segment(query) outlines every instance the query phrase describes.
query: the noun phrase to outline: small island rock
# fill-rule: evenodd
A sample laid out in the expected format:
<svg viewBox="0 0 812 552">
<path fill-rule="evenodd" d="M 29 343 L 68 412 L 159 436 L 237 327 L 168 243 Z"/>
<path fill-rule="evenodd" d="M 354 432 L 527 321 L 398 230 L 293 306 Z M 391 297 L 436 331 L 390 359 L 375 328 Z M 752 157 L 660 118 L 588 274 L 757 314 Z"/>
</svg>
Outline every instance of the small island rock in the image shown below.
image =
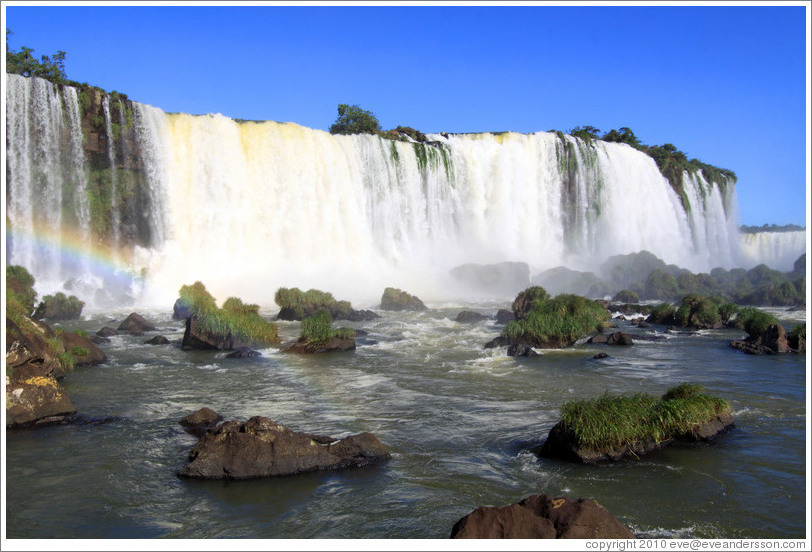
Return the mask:
<svg viewBox="0 0 812 552">
<path fill-rule="evenodd" d="M 389 458 L 391 454 L 372 433 L 361 433 L 338 440 L 324 436 L 295 432 L 264 417 L 254 416 L 245 422 L 227 421 L 205 433 L 190 452 L 189 463 L 177 473 L 183 477 L 206 479 L 243 479 L 290 475 L 306 472 L 368 465 Z"/>
<path fill-rule="evenodd" d="M 634 539 L 635 535 L 607 510 L 592 499 L 573 499 L 562 497 L 555 498 L 547 495 L 533 495 L 511 505 L 503 507 L 480 507 L 458 521 L 452 528 L 451 538 L 486 539 L 503 539 L 508 538 L 529 539 L 533 538 L 552 539 L 568 538 L 573 539 Z"/>
</svg>

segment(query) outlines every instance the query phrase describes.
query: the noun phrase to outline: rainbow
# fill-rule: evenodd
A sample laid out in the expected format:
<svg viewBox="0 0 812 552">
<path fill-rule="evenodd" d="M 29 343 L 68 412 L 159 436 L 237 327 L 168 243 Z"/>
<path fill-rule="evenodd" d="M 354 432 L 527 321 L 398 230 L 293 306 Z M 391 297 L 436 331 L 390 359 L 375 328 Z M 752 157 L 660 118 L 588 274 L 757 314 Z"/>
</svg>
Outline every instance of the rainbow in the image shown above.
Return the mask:
<svg viewBox="0 0 812 552">
<path fill-rule="evenodd" d="M 139 271 L 132 267 L 133 249 L 129 247 L 116 247 L 100 239 L 93 240 L 81 231 L 66 227 L 55 228 L 41 223 L 36 223 L 25 226 L 14 226 L 8 219 L 5 225 L 6 240 L 5 259 L 7 265 L 18 264 L 23 266 L 42 280 L 45 287 L 52 288 L 61 288 L 68 279 L 92 276 L 107 284 L 123 285 L 130 287 L 133 281 L 143 279 L 145 270 Z"/>
</svg>

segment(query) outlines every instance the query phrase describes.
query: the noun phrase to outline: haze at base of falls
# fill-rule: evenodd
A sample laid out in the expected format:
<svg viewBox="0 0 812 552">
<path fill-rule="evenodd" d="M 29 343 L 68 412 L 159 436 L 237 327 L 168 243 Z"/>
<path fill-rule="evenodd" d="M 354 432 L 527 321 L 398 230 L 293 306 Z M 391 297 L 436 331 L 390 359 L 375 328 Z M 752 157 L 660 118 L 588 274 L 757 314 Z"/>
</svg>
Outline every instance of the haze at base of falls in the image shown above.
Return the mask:
<svg viewBox="0 0 812 552">
<path fill-rule="evenodd" d="M 146 277 L 139 285 L 139 303 L 172 304 L 180 287 L 201 280 L 220 301 L 233 294 L 258 304 L 273 305 L 273 293 L 280 287 L 317 288 L 374 307 L 385 287 L 399 287 L 430 301 L 465 293 L 448 274 L 456 265 L 520 261 L 529 264 L 532 274 L 558 266 L 594 271 L 608 257 L 648 250 L 665 261 L 697 272 L 736 266 L 740 259 L 734 186 L 724 193 L 698 176 L 686 175 L 684 187 L 691 206 L 688 212 L 650 157 L 624 144 L 585 141 L 553 133 L 429 135 L 430 144 L 386 140 L 374 135 L 339 136 L 289 123 L 236 121 L 220 115 L 167 114 L 155 107 L 132 103 L 132 126 L 143 174 L 138 235 L 149 236 L 148 242 L 135 246 L 127 268 Z M 15 226 L 24 226 L 32 215 L 17 207 L 20 190 L 30 191 L 23 174 L 14 174 L 11 207 Z M 13 79 L 13 88 L 32 86 L 29 79 Z M 120 111 L 110 109 L 108 98 L 104 123 Z M 78 113 L 78 107 L 65 103 L 57 108 Z M 27 258 L 19 243 L 13 259 Z M 14 115 L 10 127 L 24 117 Z M 112 218 L 122 221 L 116 208 Z"/>
</svg>

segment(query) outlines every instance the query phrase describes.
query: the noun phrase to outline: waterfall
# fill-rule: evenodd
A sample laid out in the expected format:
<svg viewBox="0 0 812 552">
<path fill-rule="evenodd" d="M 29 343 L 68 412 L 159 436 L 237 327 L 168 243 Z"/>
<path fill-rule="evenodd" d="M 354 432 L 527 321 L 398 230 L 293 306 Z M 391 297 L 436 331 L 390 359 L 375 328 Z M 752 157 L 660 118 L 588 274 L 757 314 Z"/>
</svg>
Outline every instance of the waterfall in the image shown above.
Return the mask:
<svg viewBox="0 0 812 552">
<path fill-rule="evenodd" d="M 132 102 L 132 131 L 113 143 L 109 98 L 102 100 L 108 148 L 106 164 L 111 164 L 112 244 L 122 264 L 147 276 L 142 300 L 171 305 L 180 286 L 200 279 L 220 301 L 233 294 L 270 307 L 277 287 L 318 288 L 372 306 L 386 286 L 396 286 L 431 299 L 449 296 L 449 270 L 464 263 L 527 262 L 534 273 L 561 265 L 593 271 L 608 257 L 647 250 L 666 261 L 698 272 L 737 266 L 740 246 L 734 186 L 711 185 L 699 175 L 684 175 L 687 209 L 649 156 L 625 144 L 588 141 L 556 133 L 430 134 L 427 143 L 388 140 L 374 135 L 340 136 L 290 123 L 238 121 L 219 115 L 168 114 L 152 106 Z M 63 148 L 64 136 L 81 145 L 75 90 L 62 99 L 57 88 L 41 80 L 8 75 L 9 219 L 15 236 L 43 223 L 59 235 L 67 224 L 57 207 L 70 198 L 74 229 L 89 243 L 81 186 L 73 181 L 82 168 L 71 163 L 73 147 Z M 8 262 L 32 268 L 38 280 L 46 274 L 65 278 L 55 259 L 36 252 L 15 238 Z M 138 156 L 127 170 L 138 176 L 116 170 L 117 153 L 123 158 Z M 126 241 L 135 247 L 125 253 L 117 244 Z M 119 103 L 119 123 L 126 118 Z"/>
<path fill-rule="evenodd" d="M 38 277 L 42 290 L 61 289 L 66 274 L 79 275 L 88 272 L 87 253 L 90 244 L 90 215 L 86 192 L 87 174 L 82 146 L 83 142 L 76 91 L 72 88 L 64 88 L 64 96 L 57 87 L 42 79 L 33 79 L 7 74 L 7 174 L 8 180 L 7 223 L 18 234 L 7 253 L 7 263 L 24 265 Z M 76 255 L 64 255 L 67 247 L 74 251 Z"/>
<path fill-rule="evenodd" d="M 744 260 L 743 266 L 748 269 L 760 264 L 765 264 L 774 269 L 787 272 L 793 270 L 795 261 L 806 251 L 806 231 L 798 231 L 741 233 L 741 247 Z"/>
<path fill-rule="evenodd" d="M 120 245 L 120 230 L 121 218 L 119 208 L 118 188 L 115 155 L 115 150 L 113 136 L 114 136 L 111 116 L 109 106 L 109 98 L 104 97 L 102 103 L 104 115 L 105 127 L 108 139 L 107 146 L 110 169 L 110 198 L 112 218 L 112 237 L 113 255 L 118 259 L 118 249 Z"/>
</svg>

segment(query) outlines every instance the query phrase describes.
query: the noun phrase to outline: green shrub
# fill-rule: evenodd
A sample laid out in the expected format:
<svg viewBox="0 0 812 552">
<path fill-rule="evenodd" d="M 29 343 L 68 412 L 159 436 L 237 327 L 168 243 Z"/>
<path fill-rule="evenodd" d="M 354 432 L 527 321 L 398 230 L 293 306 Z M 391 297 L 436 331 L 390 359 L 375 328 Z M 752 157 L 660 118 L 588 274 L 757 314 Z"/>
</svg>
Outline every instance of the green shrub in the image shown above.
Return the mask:
<svg viewBox="0 0 812 552">
<path fill-rule="evenodd" d="M 326 343 L 333 337 L 332 322 L 332 318 L 327 311 L 321 310 L 314 314 L 303 319 L 301 325 L 301 333 L 300 338 L 313 345 L 321 345 Z"/>
<path fill-rule="evenodd" d="M 733 316 L 735 316 L 739 311 L 739 307 L 735 304 L 726 302 L 719 305 L 718 309 L 721 321 L 725 324 L 728 324 Z"/>
<path fill-rule="evenodd" d="M 639 302 L 639 296 L 636 292 L 626 289 L 624 289 L 616 294 L 611 301 L 617 302 L 626 303 L 635 303 Z"/>
<path fill-rule="evenodd" d="M 696 425 L 707 421 L 729 410 L 730 406 L 726 401 L 702 393 L 702 388 L 693 384 L 682 384 L 667 391 L 660 399 L 646 394 L 637 394 L 630 396 L 604 396 L 598 399 L 575 401 L 564 404 L 562 408 L 562 423 L 567 431 L 573 432 L 580 446 L 604 452 L 623 446 L 650 441 L 659 442 L 677 437 L 690 431 Z"/>
<path fill-rule="evenodd" d="M 6 283 L 7 317 L 9 314 L 11 308 L 12 318 L 21 314 L 28 316 L 32 313 L 36 299 L 36 293 L 33 288 L 35 281 L 34 277 L 23 267 L 18 265 L 10 265 L 6 267 Z"/>
<path fill-rule="evenodd" d="M 345 317 L 353 310 L 350 303 L 346 301 L 337 301 L 331 293 L 313 289 L 304 292 L 297 288 L 280 288 L 275 292 L 275 303 L 281 307 L 280 318 L 291 320 L 301 320 L 316 313 L 320 310 L 327 310 L 335 318 Z"/>
<path fill-rule="evenodd" d="M 750 337 L 756 337 L 764 333 L 771 324 L 779 324 L 778 320 L 775 316 L 752 307 L 745 307 L 740 310 L 732 324 L 736 328 L 745 330 Z"/>
<path fill-rule="evenodd" d="M 91 353 L 90 352 L 87 348 L 78 346 L 76 346 L 71 349 L 70 353 L 74 356 L 79 357 L 87 356 Z"/>
<path fill-rule="evenodd" d="M 523 299 L 529 300 L 532 307 L 522 318 L 508 322 L 501 335 L 512 342 L 523 342 L 533 347 L 555 347 L 571 345 L 580 338 L 590 333 L 603 330 L 611 315 L 603 305 L 580 296 L 569 294 L 562 294 L 550 299 L 541 299 L 547 293 L 541 288 L 528 288 Z M 523 311 L 526 302 L 522 301 L 517 310 L 516 306 L 522 294 L 514 302 L 514 313 Z"/>
<path fill-rule="evenodd" d="M 380 131 L 380 125 L 374 114 L 355 105 L 338 104 L 338 117 L 328 131 L 332 134 L 348 134 L 375 133 Z"/>
<path fill-rule="evenodd" d="M 185 285 L 180 288 L 180 298 L 183 303 L 188 306 L 197 320 L 198 325 L 201 330 L 212 335 L 231 335 L 244 340 L 260 344 L 271 344 L 278 342 L 278 330 L 277 326 L 261 317 L 258 312 L 258 305 L 246 304 L 236 297 L 230 297 L 224 303 L 222 308 L 217 307 L 215 300 L 202 283 L 198 281 L 191 286 Z"/>
<path fill-rule="evenodd" d="M 217 310 L 216 302 L 214 298 L 206 289 L 202 282 L 197 281 L 190 286 L 186 285 L 182 286 L 179 291 L 180 301 L 194 314 L 203 314 Z"/>
<path fill-rule="evenodd" d="M 513 302 L 511 308 L 517 320 L 525 317 L 530 311 L 534 309 L 536 305 L 540 305 L 547 301 L 550 297 L 547 291 L 541 286 L 531 286 L 518 294 L 516 298 Z"/>
<path fill-rule="evenodd" d="M 45 318 L 55 320 L 62 320 L 75 319 L 79 317 L 84 306 L 84 302 L 80 300 L 75 296 L 67 296 L 60 291 L 55 294 L 45 296 L 36 309 L 33 315 L 34 318 L 39 319 Z"/>
<path fill-rule="evenodd" d="M 672 324 L 676 310 L 676 309 L 672 304 L 664 302 L 654 307 L 651 313 L 647 319 L 648 322 L 659 324 Z"/>
</svg>

